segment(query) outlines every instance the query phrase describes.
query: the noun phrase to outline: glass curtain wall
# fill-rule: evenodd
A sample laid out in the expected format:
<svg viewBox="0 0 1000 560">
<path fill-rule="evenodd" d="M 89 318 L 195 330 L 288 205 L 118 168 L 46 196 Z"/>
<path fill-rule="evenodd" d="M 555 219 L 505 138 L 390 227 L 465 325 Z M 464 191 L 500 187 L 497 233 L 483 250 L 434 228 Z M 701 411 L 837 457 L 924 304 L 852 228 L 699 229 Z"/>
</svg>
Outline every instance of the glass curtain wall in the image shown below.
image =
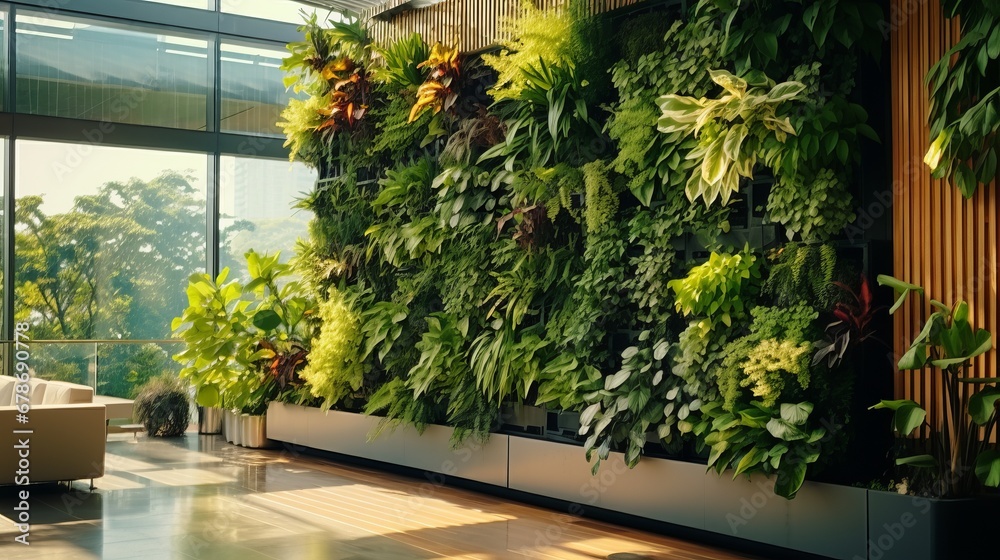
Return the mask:
<svg viewBox="0 0 1000 560">
<path fill-rule="evenodd" d="M 13 98 L 1 99 L 6 120 L 0 120 L 0 148 L 5 156 L 0 220 L 13 219 L 0 259 L 5 274 L 0 305 L 4 341 L 0 352 L 9 353 L 14 322 L 26 323 L 32 341 L 31 366 L 36 376 L 88 384 L 102 394 L 127 397 L 150 376 L 179 369 L 170 356 L 181 349 L 171 338 L 170 322 L 188 304 L 185 291 L 189 275 L 228 266 L 243 274 L 243 254 L 250 249 L 290 257 L 298 237 L 307 235 L 308 213 L 292 206 L 313 188 L 315 173 L 300 164 L 289 164 L 276 123 L 289 96 L 282 83 L 283 42 L 272 37 L 294 37 L 294 25 L 267 23 L 264 28 L 276 30 L 271 38 L 233 35 L 239 18 L 222 32 L 218 20 L 207 16 L 188 28 L 168 27 L 154 21 L 44 10 L 15 2 L 0 2 L 0 33 L 7 33 L 12 22 L 13 61 L 0 51 L 0 77 Z M 156 2 L 186 8 L 217 9 L 215 0 Z"/>
</svg>

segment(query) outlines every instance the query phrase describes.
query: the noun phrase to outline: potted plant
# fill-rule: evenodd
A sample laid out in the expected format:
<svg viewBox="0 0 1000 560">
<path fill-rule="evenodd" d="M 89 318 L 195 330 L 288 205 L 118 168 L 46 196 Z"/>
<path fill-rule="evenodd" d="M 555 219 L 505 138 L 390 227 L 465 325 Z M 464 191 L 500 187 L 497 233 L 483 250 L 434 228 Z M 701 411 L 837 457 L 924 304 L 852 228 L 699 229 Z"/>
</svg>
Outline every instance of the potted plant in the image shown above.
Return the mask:
<svg viewBox="0 0 1000 560">
<path fill-rule="evenodd" d="M 136 420 L 144 426 L 148 435 L 156 437 L 176 437 L 184 434 L 190 422 L 190 411 L 188 387 L 187 383 L 172 374 L 167 373 L 151 379 L 140 388 L 134 400 L 134 412 Z"/>
<path fill-rule="evenodd" d="M 1000 399 L 999 378 L 971 376 L 974 358 L 992 349 L 992 336 L 986 329 L 972 327 L 968 303 L 960 300 L 951 307 L 931 298 L 930 303 L 934 310 L 897 365 L 899 370 L 929 370 L 940 382 L 943 401 L 940 424 L 928 422 L 926 410 L 918 403 L 909 399 L 883 400 L 871 408 L 893 410 L 893 430 L 901 436 L 909 436 L 923 426 L 930 437 L 926 440 L 907 440 L 919 453 L 896 459 L 897 465 L 915 468 L 905 495 L 881 492 L 870 492 L 870 526 L 877 532 L 872 536 L 881 537 L 880 532 L 892 532 L 893 546 L 886 547 L 890 539 L 871 541 L 887 558 L 946 557 L 964 557 L 968 546 L 975 546 L 976 539 L 968 537 L 989 530 L 986 521 L 1000 511 L 1000 503 L 983 497 L 986 489 L 1000 487 L 1000 446 L 994 438 L 998 420 L 996 407 Z M 899 295 L 890 312 L 898 310 L 908 295 L 915 292 L 923 295 L 923 288 L 883 274 L 877 278 L 880 285 L 892 287 Z"/>
<path fill-rule="evenodd" d="M 180 374 L 195 386 L 197 405 L 205 407 L 221 406 L 230 411 L 224 421 L 227 440 L 244 445 L 244 439 L 262 442 L 262 437 L 242 438 L 243 427 L 253 425 L 252 434 L 263 434 L 263 415 L 269 402 L 284 393 L 300 389 L 298 370 L 305 364 L 308 353 L 306 343 L 311 337 L 315 302 L 304 294 L 300 283 L 291 279 L 291 266 L 279 262 L 280 254 L 262 255 L 250 250 L 246 255 L 249 277 L 246 285 L 236 279 L 227 281 L 229 270 L 225 268 L 215 280 L 205 274 L 195 274 L 190 278 L 188 287 L 189 307 L 173 321 L 174 334 L 186 343 L 185 348 L 173 358 L 184 364 Z M 243 420 L 244 415 L 260 417 L 255 420 Z"/>
</svg>

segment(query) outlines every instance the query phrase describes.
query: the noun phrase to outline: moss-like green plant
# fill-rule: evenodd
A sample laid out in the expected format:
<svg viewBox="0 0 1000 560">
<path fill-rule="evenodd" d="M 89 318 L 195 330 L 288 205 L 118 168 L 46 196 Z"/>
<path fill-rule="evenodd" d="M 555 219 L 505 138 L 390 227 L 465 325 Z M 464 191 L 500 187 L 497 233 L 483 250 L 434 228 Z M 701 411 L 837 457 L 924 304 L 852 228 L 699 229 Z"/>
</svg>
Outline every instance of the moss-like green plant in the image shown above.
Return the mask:
<svg viewBox="0 0 1000 560">
<path fill-rule="evenodd" d="M 749 389 L 752 397 L 761 401 L 765 407 L 772 407 L 782 398 L 785 402 L 802 397 L 801 391 L 809 387 L 812 343 L 818 332 L 814 324 L 819 315 L 809 305 L 799 304 L 792 307 L 756 307 L 751 312 L 753 319 L 749 334 L 726 345 L 724 351 L 725 358 L 716 373 L 716 379 L 724 401 L 723 408 L 731 412 L 737 401 L 750 402 L 751 398 L 744 394 L 743 389 Z M 788 381 L 794 379 L 797 383 L 797 387 L 790 386 Z"/>
<path fill-rule="evenodd" d="M 617 192 L 608 176 L 608 170 L 605 162 L 599 160 L 585 164 L 582 168 L 582 172 L 585 189 L 585 203 L 586 231 L 591 234 L 600 233 L 609 227 L 618 209 L 619 197 Z"/>
<path fill-rule="evenodd" d="M 362 339 L 361 334 L 361 319 L 344 292 L 331 287 L 327 301 L 320 304 L 319 313 L 322 323 L 319 334 L 312 342 L 309 363 L 300 373 L 300 377 L 308 383 L 312 395 L 323 400 L 323 407 L 328 408 L 339 404 L 361 388 L 364 374 L 364 368 L 360 360 Z"/>
</svg>

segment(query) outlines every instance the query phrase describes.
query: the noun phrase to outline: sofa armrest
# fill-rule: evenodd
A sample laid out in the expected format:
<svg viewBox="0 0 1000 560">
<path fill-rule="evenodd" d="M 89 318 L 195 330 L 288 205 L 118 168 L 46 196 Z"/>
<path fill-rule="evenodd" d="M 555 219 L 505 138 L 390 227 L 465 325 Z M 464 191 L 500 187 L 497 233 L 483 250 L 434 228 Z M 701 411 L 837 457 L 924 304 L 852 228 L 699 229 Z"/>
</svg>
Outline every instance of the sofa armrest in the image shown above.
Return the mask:
<svg viewBox="0 0 1000 560">
<path fill-rule="evenodd" d="M 14 406 L 0 406 L 0 484 L 16 484 L 91 479 L 103 476 L 105 471 L 106 430 L 105 407 L 99 404 L 81 404 L 33 405 L 28 413 L 29 423 L 23 425 L 17 421 L 18 411 Z M 30 466 L 26 474 L 20 465 L 24 454 Z M 15 434 L 13 430 L 32 430 L 27 434 Z"/>
</svg>

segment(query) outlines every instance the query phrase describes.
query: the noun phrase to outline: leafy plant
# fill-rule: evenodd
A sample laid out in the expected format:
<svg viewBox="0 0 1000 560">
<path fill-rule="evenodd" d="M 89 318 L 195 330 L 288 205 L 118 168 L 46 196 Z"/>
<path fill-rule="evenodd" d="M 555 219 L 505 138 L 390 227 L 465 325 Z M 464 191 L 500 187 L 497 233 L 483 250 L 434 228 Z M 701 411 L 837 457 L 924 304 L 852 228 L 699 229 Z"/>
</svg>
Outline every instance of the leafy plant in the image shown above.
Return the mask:
<svg viewBox="0 0 1000 560">
<path fill-rule="evenodd" d="M 684 21 L 676 21 L 655 41 L 656 48 L 618 62 L 611 67 L 612 80 L 620 98 L 606 126 L 606 132 L 618 144 L 618 152 L 612 163 L 614 170 L 627 178 L 629 189 L 642 204 L 648 206 L 656 199 L 680 191 L 696 163 L 686 158 L 687 153 L 698 144 L 696 140 L 681 133 L 665 134 L 657 133 L 657 120 L 660 114 L 655 100 L 660 91 L 699 98 L 706 96 L 713 85 L 709 73 L 709 69 L 722 67 L 723 61 L 717 45 L 723 40 L 717 10 L 711 6 L 688 14 Z M 661 25 L 665 18 L 657 12 L 654 17 Z"/>
<path fill-rule="evenodd" d="M 985 329 L 973 327 L 969 321 L 970 311 L 967 303 L 961 299 L 951 307 L 931 298 L 931 305 L 936 309 L 927 318 L 923 327 L 897 365 L 900 370 L 920 370 L 928 366 L 940 376 L 947 407 L 942 409 L 942 423 L 939 430 L 926 421 L 927 411 L 913 400 L 883 400 L 871 408 L 893 409 L 893 429 L 902 436 L 909 436 L 918 428 L 926 426 L 930 433 L 930 453 L 896 459 L 896 463 L 930 471 L 933 475 L 933 484 L 929 491 L 945 497 L 959 497 L 973 494 L 977 489 L 977 482 L 988 487 L 1000 487 L 1000 448 L 992 439 L 998 422 L 997 405 L 1000 400 L 1000 388 L 988 386 L 1000 383 L 998 378 L 970 376 L 973 359 L 992 349 L 992 335 Z M 907 296 L 914 292 L 923 295 L 923 288 L 881 274 L 877 280 L 880 285 L 892 287 L 898 296 L 891 312 L 898 310 Z M 981 385 L 987 386 L 975 391 L 971 389 Z"/>
<path fill-rule="evenodd" d="M 420 65 L 431 56 L 431 50 L 419 33 L 413 33 L 408 36 L 400 38 L 383 48 L 375 47 L 375 52 L 382 58 L 382 65 L 373 68 L 372 73 L 373 77 L 401 89 L 415 89 L 424 83 L 429 70 Z"/>
<path fill-rule="evenodd" d="M 815 343 L 816 352 L 813 358 L 813 365 L 825 360 L 828 368 L 833 369 L 841 363 L 849 349 L 865 341 L 873 336 L 872 325 L 875 313 L 880 309 L 873 304 L 873 296 L 866 276 L 862 274 L 860 278 L 859 289 L 856 293 L 852 288 L 841 282 L 832 283 L 843 292 L 849 295 L 850 299 L 836 303 L 832 311 L 836 320 L 826 326 L 824 339 Z"/>
<path fill-rule="evenodd" d="M 372 102 L 372 88 L 368 67 L 370 63 L 370 42 L 365 25 L 359 20 L 352 22 L 334 22 L 331 29 L 320 28 L 315 13 L 299 29 L 304 35 L 304 41 L 288 43 L 287 48 L 291 53 L 283 61 L 282 70 L 286 72 L 285 86 L 294 88 L 296 92 L 307 92 L 310 97 L 305 101 L 292 99 L 281 115 L 285 120 L 279 123 L 287 138 L 285 145 L 292 147 L 291 158 L 300 157 L 308 164 L 324 171 L 335 164 L 341 154 L 330 146 L 341 131 L 351 133 L 340 141 L 348 143 Z"/>
<path fill-rule="evenodd" d="M 586 395 L 600 390 L 604 385 L 602 373 L 596 368 L 580 362 L 572 353 L 566 352 L 560 354 L 543 368 L 538 377 L 538 393 L 534 403 L 539 406 L 550 404 L 559 409 L 571 411 L 580 409 L 586 402 Z"/>
<path fill-rule="evenodd" d="M 731 255 L 712 253 L 707 262 L 692 268 L 685 278 L 671 281 L 667 285 L 675 293 L 676 309 L 686 316 L 692 315 L 705 316 L 710 323 L 719 320 L 729 327 L 735 319 L 739 319 L 747 312 L 747 301 L 758 287 L 760 275 L 757 265 L 757 257 L 747 250 L 739 254 Z"/>
<path fill-rule="evenodd" d="M 364 367 L 361 361 L 361 318 L 346 293 L 335 288 L 330 288 L 328 299 L 320 304 L 319 313 L 322 323 L 318 335 L 311 341 L 312 350 L 308 365 L 300 372 L 300 376 L 307 382 L 312 395 L 323 400 L 323 407 L 328 409 L 353 396 L 362 386 Z"/>
<path fill-rule="evenodd" d="M 778 108 L 785 102 L 796 99 L 805 86 L 797 82 L 775 83 L 762 75 L 753 76 L 752 82 L 735 76 L 724 70 L 711 70 L 710 74 L 714 82 L 723 87 L 725 93 L 718 99 L 698 99 L 670 93 L 658 99 L 662 114 L 658 122 L 658 131 L 670 134 L 678 132 L 698 138 L 699 144 L 687 154 L 686 158 L 701 162 L 684 187 L 690 201 L 700 198 L 709 206 L 719 199 L 724 206 L 739 189 L 740 177 L 751 178 L 763 142 L 771 136 L 782 143 L 788 134 L 795 134 L 788 117 L 778 116 Z"/>
<path fill-rule="evenodd" d="M 580 435 L 587 436 L 585 447 L 587 461 L 594 461 L 592 473 L 597 474 L 601 461 L 607 460 L 612 449 L 619 445 L 624 445 L 625 461 L 630 468 L 637 464 L 647 440 L 645 434 L 664 419 L 663 396 L 669 392 L 676 393 L 680 390 L 672 385 L 669 375 L 665 372 L 669 343 L 662 339 L 652 339 L 646 330 L 638 339 L 642 346 L 631 346 L 622 352 L 622 368 L 613 375 L 605 377 L 603 389 L 585 396 L 589 404 L 580 415 Z M 677 417 L 685 417 L 689 405 L 684 405 L 684 409 Z"/>
<path fill-rule="evenodd" d="M 785 180 L 783 175 L 776 181 L 768 199 L 767 210 L 768 219 L 783 226 L 789 241 L 797 236 L 807 242 L 825 242 L 842 232 L 856 217 L 852 208 L 852 199 L 844 184 L 839 179 L 832 170 L 824 169 L 818 173 L 814 181 L 807 184 L 801 184 Z"/>
<path fill-rule="evenodd" d="M 812 245 L 789 243 L 778 249 L 769 252 L 768 259 L 771 263 L 769 273 L 762 286 L 762 293 L 770 297 L 780 306 L 790 306 L 802 301 L 812 302 L 817 309 L 828 310 L 836 304 L 842 294 L 835 284 L 840 278 L 841 271 L 836 250 L 831 244 Z"/>
<path fill-rule="evenodd" d="M 154 437 L 177 437 L 184 434 L 190 424 L 189 385 L 174 375 L 168 373 L 152 378 L 140 388 L 134 399 L 134 413 L 136 421 L 143 424 L 148 435 Z"/>
<path fill-rule="evenodd" d="M 948 177 L 967 199 L 974 194 L 979 183 L 988 184 L 996 178 L 998 154 L 1000 150 L 1000 112 L 997 108 L 1000 102 L 1000 15 L 994 3 L 986 0 L 944 0 L 941 4 L 946 17 L 960 19 L 961 39 L 930 68 L 926 77 L 931 96 L 929 119 L 931 143 L 924 159 L 936 178 Z"/>
<path fill-rule="evenodd" d="M 803 54 L 822 59 L 836 58 L 857 45 L 873 56 L 877 56 L 881 47 L 879 22 L 885 22 L 879 3 L 863 0 L 818 0 L 810 2 L 799 0 L 700 0 L 699 9 L 710 4 L 721 9 L 726 33 L 722 50 L 724 55 L 735 62 L 738 73 L 754 69 L 787 73 L 787 64 Z"/>
<path fill-rule="evenodd" d="M 503 168 L 511 172 L 518 168 L 531 169 L 549 167 L 559 163 L 568 163 L 575 166 L 599 158 L 601 154 L 594 150 L 594 140 L 602 137 L 601 127 L 589 110 L 584 93 L 588 85 L 579 78 L 574 68 L 553 65 L 540 58 L 537 63 L 524 69 L 524 84 L 517 97 L 505 100 L 496 108 L 506 123 L 506 140 L 486 151 L 479 159 L 480 163 L 495 158 L 503 158 Z"/>
<path fill-rule="evenodd" d="M 695 428 L 695 432 L 703 436 L 704 444 L 710 448 L 708 466 L 721 474 L 728 468 L 732 468 L 734 477 L 755 472 L 776 475 L 774 487 L 775 494 L 791 500 L 803 484 L 809 465 L 817 462 L 822 455 L 823 443 L 828 434 L 826 428 L 814 426 L 815 422 L 810 422 L 814 408 L 811 402 L 783 403 L 773 409 L 755 401 L 748 403 L 737 403 L 731 411 L 725 411 L 719 402 L 706 403 L 701 411 L 705 420 Z"/>
<path fill-rule="evenodd" d="M 184 349 L 173 357 L 183 365 L 179 375 L 195 387 L 197 404 L 207 407 L 223 406 L 248 412 L 265 406 L 281 392 L 295 390 L 301 385 L 296 373 L 304 363 L 308 349 L 307 342 L 312 332 L 312 317 L 315 305 L 300 283 L 289 279 L 292 273 L 289 265 L 280 263 L 280 254 L 262 255 L 250 250 L 246 256 L 250 281 L 245 285 L 235 280 L 227 282 L 228 267 L 214 280 L 202 273 L 191 275 L 187 291 L 190 305 L 171 324 L 174 335 L 185 342 Z"/>
<path fill-rule="evenodd" d="M 417 100 L 410 112 L 409 121 L 413 122 L 421 112 L 427 109 L 432 109 L 435 115 L 442 111 L 448 111 L 452 109 L 458 98 L 457 88 L 462 69 L 457 45 L 451 48 L 446 47 L 440 43 L 436 43 L 432 48 L 430 56 L 420 64 L 418 68 L 428 68 L 429 72 L 426 79 L 417 90 Z"/>
<path fill-rule="evenodd" d="M 497 72 L 498 78 L 490 93 L 496 101 L 521 98 L 525 77 L 541 60 L 548 65 L 567 68 L 576 66 L 594 56 L 592 50 L 580 39 L 580 31 L 586 17 L 586 8 L 576 1 L 561 10 L 546 10 L 537 8 L 532 0 L 522 0 L 516 15 L 512 18 L 502 21 L 502 35 L 506 37 L 500 41 L 501 51 L 497 54 L 483 54 L 483 61 Z"/>
<path fill-rule="evenodd" d="M 800 304 L 789 308 L 756 307 L 751 312 L 753 319 L 749 334 L 726 345 L 723 352 L 725 357 L 716 375 L 720 392 L 723 398 L 723 409 L 732 410 L 738 400 L 749 401 L 743 391 L 748 388 L 754 400 L 758 399 L 765 408 L 773 408 L 780 398 L 788 400 L 804 397 L 801 391 L 809 387 L 814 323 L 818 315 L 809 305 Z"/>
</svg>

